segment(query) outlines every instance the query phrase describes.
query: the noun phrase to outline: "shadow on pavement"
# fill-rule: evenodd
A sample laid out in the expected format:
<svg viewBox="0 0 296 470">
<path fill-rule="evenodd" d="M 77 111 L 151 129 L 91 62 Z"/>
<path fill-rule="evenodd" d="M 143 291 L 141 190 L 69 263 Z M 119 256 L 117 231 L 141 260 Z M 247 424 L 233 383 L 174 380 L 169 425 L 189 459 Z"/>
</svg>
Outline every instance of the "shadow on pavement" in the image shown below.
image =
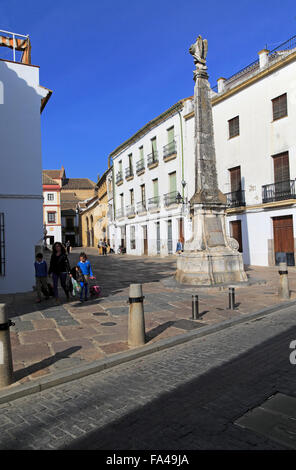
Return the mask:
<svg viewBox="0 0 296 470">
<path fill-rule="evenodd" d="M 14 381 L 18 381 L 32 374 L 42 370 L 46 368 L 63 359 L 67 358 L 72 354 L 76 352 L 81 349 L 81 346 L 76 346 L 64 350 L 64 351 L 59 352 L 52 356 L 44 359 L 43 360 L 22 369 L 18 370 L 14 372 Z"/>
</svg>

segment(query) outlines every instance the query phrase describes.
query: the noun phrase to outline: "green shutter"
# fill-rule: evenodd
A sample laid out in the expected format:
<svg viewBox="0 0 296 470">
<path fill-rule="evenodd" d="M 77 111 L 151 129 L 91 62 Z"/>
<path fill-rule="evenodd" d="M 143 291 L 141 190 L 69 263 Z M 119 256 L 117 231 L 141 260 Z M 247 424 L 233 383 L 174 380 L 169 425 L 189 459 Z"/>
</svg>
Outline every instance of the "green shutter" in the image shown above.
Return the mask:
<svg viewBox="0 0 296 470">
<path fill-rule="evenodd" d="M 177 190 L 176 176 L 176 172 L 169 174 L 169 184 L 170 192 L 176 192 Z"/>
<path fill-rule="evenodd" d="M 168 139 L 168 143 L 172 143 L 174 140 L 174 127 L 171 128 L 167 130 Z"/>
<path fill-rule="evenodd" d="M 143 161 L 144 159 L 144 151 L 143 146 L 139 148 L 140 154 L 140 161 Z"/>
<path fill-rule="evenodd" d="M 151 140 L 152 144 L 152 151 L 153 153 L 157 151 L 157 145 L 156 138 L 154 138 Z"/>
<path fill-rule="evenodd" d="M 154 180 L 153 181 L 153 191 L 154 197 L 158 197 L 159 193 L 158 192 L 158 179 Z"/>
</svg>

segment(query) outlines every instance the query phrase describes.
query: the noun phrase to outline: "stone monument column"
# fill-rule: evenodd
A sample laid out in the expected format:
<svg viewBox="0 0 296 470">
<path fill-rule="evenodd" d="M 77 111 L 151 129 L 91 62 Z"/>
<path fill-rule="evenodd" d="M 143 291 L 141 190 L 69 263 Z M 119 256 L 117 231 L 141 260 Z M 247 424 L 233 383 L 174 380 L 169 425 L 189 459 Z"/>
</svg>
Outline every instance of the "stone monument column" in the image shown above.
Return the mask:
<svg viewBox="0 0 296 470">
<path fill-rule="evenodd" d="M 238 243 L 233 239 L 228 238 L 226 234 L 226 198 L 218 188 L 211 99 L 211 90 L 208 80 L 206 61 L 207 47 L 207 40 L 203 40 L 200 35 L 194 44 L 190 47 L 189 51 L 193 57 L 196 68 L 194 72 L 195 87 L 194 92 L 195 136 L 194 135 L 195 155 L 195 193 L 189 202 L 194 211 L 193 220 L 193 237 L 185 243 L 184 253 L 178 257 L 176 276 L 177 281 L 184 284 L 203 285 L 213 285 L 231 282 L 238 282 L 247 281 L 247 277 L 244 271 L 242 256 L 238 251 Z"/>
</svg>

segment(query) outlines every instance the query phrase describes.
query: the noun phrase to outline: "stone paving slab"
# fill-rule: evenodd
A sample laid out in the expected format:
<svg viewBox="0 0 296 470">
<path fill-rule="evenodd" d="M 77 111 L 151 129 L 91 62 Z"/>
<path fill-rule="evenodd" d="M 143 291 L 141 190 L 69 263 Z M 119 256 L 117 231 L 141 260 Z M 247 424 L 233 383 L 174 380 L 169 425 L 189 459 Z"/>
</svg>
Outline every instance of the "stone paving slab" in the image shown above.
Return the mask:
<svg viewBox="0 0 296 470">
<path fill-rule="evenodd" d="M 62 290 L 59 306 L 52 299 L 36 304 L 34 293 L 0 296 L 0 300 L 6 302 L 9 316 L 16 324 L 10 329 L 14 366 L 14 370 L 18 371 L 19 383 L 25 383 L 41 375 L 52 373 L 59 370 L 78 366 L 128 350 L 127 338 L 128 326 L 128 285 L 138 279 L 143 285 L 147 348 L 151 344 L 198 329 L 230 320 L 234 317 L 258 311 L 263 308 L 279 304 L 278 289 L 279 279 L 278 268 L 264 268 L 250 267 L 247 272 L 251 279 L 264 279 L 264 286 L 258 282 L 236 289 L 236 303 L 237 307 L 234 311 L 228 310 L 228 291 L 219 288 L 198 290 L 200 318 L 196 321 L 191 319 L 192 291 L 172 288 L 164 285 L 163 280 L 169 277 L 175 271 L 175 258 L 142 258 L 127 256 L 112 256 L 104 258 L 90 254 L 89 259 L 103 293 L 102 297 L 81 303 L 74 298 L 67 302 Z M 289 269 L 289 276 L 292 300 L 296 299 L 296 269 Z M 72 266 L 77 262 L 79 250 L 70 254 L 70 262 Z"/>
</svg>

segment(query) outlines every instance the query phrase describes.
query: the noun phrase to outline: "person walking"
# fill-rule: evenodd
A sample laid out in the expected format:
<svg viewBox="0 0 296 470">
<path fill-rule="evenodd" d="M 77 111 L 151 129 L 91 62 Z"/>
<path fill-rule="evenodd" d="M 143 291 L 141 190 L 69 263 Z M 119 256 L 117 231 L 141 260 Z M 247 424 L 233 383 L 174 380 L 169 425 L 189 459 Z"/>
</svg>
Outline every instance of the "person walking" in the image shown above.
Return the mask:
<svg viewBox="0 0 296 470">
<path fill-rule="evenodd" d="M 49 299 L 49 296 L 47 284 L 47 264 L 45 260 L 43 260 L 43 254 L 39 252 L 36 256 L 36 260 L 34 264 L 35 268 L 36 286 L 37 298 L 36 302 L 40 304 L 42 296 L 41 294 L 43 289 L 43 291 L 46 299 Z"/>
<path fill-rule="evenodd" d="M 87 256 L 84 252 L 80 252 L 80 260 L 77 264 L 78 271 L 77 274 L 77 279 L 81 286 L 80 300 L 81 302 L 89 300 L 88 299 L 88 280 L 94 278 L 90 262 L 88 261 Z M 84 300 L 83 297 L 83 292 L 84 294 Z"/>
<path fill-rule="evenodd" d="M 98 247 L 99 255 L 103 254 L 103 246 L 102 244 L 103 242 L 101 238 L 98 243 Z"/>
<path fill-rule="evenodd" d="M 177 253 L 180 255 L 183 251 L 183 245 L 182 240 L 180 237 L 177 243 L 176 252 Z"/>
<path fill-rule="evenodd" d="M 59 302 L 58 289 L 58 282 L 59 280 L 68 300 L 69 300 L 69 292 L 66 285 L 67 274 L 70 274 L 71 269 L 65 248 L 60 242 L 55 242 L 53 246 L 53 252 L 51 257 L 49 270 L 48 273 L 49 275 L 52 274 L 53 282 L 54 296 L 57 303 Z"/>
<path fill-rule="evenodd" d="M 71 244 L 69 240 L 67 240 L 66 245 L 67 254 L 69 255 L 71 246 Z"/>
<path fill-rule="evenodd" d="M 103 241 L 102 243 L 103 255 L 107 255 L 107 245 L 106 241 Z"/>
</svg>

